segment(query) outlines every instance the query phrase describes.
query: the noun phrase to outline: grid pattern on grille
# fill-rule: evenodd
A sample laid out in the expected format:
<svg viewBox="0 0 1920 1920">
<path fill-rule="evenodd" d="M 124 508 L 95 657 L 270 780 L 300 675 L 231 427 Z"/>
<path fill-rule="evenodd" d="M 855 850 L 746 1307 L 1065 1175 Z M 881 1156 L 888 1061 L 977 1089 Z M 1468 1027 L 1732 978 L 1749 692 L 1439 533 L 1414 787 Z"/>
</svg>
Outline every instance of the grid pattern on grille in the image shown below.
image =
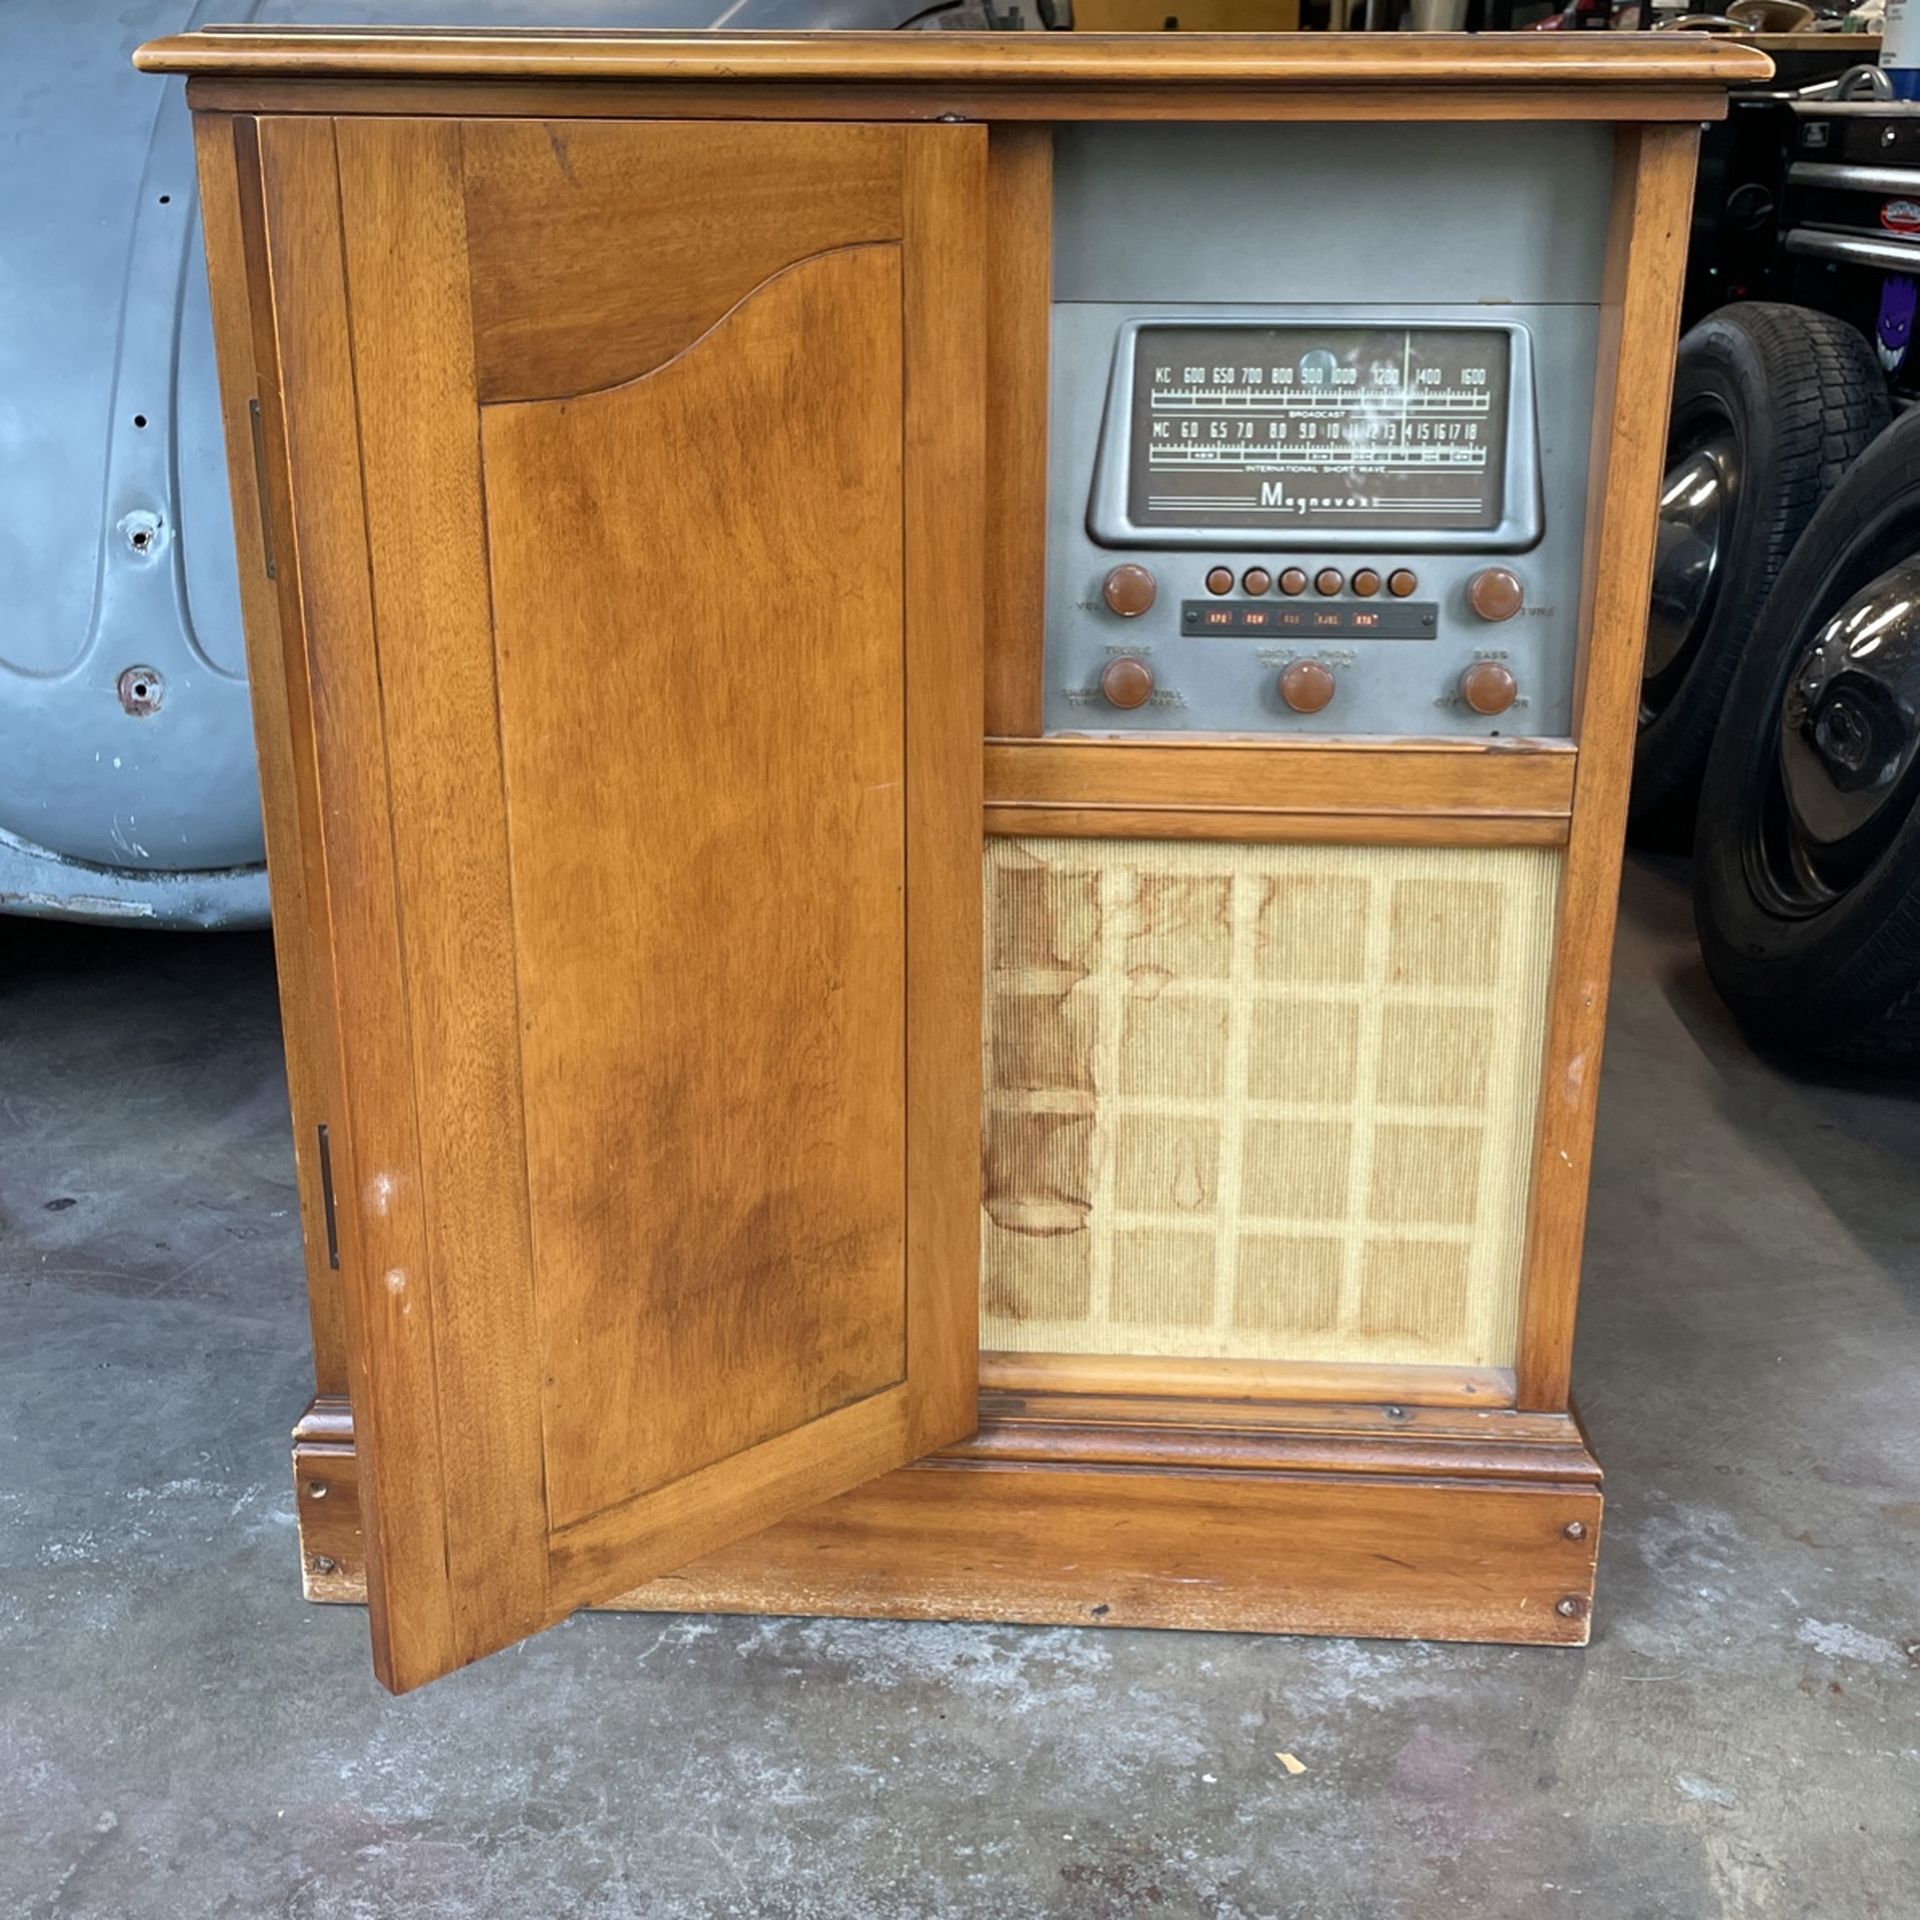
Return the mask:
<svg viewBox="0 0 1920 1920">
<path fill-rule="evenodd" d="M 987 842 L 982 1346 L 1005 1351 L 1493 1366 L 1511 1364 L 1560 856 L 1555 849 L 1267 846 L 1062 839 Z"/>
</svg>

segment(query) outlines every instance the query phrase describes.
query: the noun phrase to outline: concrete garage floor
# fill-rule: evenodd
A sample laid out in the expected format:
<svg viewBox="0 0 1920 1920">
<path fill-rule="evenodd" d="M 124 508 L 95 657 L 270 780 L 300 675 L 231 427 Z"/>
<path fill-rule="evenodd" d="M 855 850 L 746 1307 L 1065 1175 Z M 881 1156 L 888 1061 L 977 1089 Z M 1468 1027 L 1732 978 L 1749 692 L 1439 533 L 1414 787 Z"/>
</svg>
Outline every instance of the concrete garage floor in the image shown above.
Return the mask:
<svg viewBox="0 0 1920 1920">
<path fill-rule="evenodd" d="M 1864 1916 L 1920 1915 L 1920 1105 L 1902 1090 L 1811 1081 L 1754 1058 L 1703 983 L 1676 873 L 1633 870 L 1607 1059 L 1578 1383 L 1611 1482 L 1595 1645 L 1584 1653 L 1139 1633 L 592 1616 L 399 1702 L 373 1685 L 361 1613 L 300 1602 L 284 1433 L 308 1391 L 291 1165 L 265 939 L 149 937 L 0 924 L 0 1917 L 288 1916 L 295 1920 L 572 1920 L 572 1916 L 1070 1916 Z"/>
</svg>

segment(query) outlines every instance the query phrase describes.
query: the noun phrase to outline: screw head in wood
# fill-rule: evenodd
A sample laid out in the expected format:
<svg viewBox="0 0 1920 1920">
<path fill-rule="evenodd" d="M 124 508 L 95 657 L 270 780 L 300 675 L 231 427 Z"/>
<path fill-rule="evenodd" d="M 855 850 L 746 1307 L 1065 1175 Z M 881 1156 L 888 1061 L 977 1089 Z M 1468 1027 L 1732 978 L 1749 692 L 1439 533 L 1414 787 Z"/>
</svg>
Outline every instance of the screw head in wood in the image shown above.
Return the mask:
<svg viewBox="0 0 1920 1920">
<path fill-rule="evenodd" d="M 1556 1613 L 1565 1618 L 1577 1618 L 1586 1611 L 1586 1603 L 1582 1597 L 1574 1595 L 1566 1595 L 1556 1602 Z"/>
<path fill-rule="evenodd" d="M 329 1489 L 325 1482 L 317 1481 L 312 1481 L 307 1484 L 306 1490 L 309 1498 L 315 1500 L 325 1499 L 328 1495 Z"/>
<path fill-rule="evenodd" d="M 1567 1523 L 1563 1529 L 1563 1534 L 1567 1539 L 1576 1541 L 1585 1537 L 1587 1530 L 1585 1523 L 1579 1520 L 1574 1520 Z"/>
<path fill-rule="evenodd" d="M 309 1569 L 316 1574 L 331 1574 L 337 1570 L 337 1564 L 331 1557 L 323 1555 L 314 1555 L 309 1560 Z"/>
</svg>

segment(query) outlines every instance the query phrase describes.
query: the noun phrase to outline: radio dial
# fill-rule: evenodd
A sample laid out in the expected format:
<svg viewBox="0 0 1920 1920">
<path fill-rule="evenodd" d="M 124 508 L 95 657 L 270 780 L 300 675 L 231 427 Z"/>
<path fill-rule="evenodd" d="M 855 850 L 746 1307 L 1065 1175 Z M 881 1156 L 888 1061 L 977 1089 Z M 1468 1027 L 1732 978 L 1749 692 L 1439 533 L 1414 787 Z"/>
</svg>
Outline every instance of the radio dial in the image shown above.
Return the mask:
<svg viewBox="0 0 1920 1920">
<path fill-rule="evenodd" d="M 1154 691 L 1154 676 L 1146 663 L 1134 657 L 1121 657 L 1109 661 L 1101 673 L 1100 684 L 1102 692 L 1110 705 L 1118 709 L 1132 711 L 1144 705 Z"/>
<path fill-rule="evenodd" d="M 1520 611 L 1524 598 L 1521 583 L 1511 571 L 1503 568 L 1487 568 L 1473 575 L 1467 584 L 1466 596 L 1473 613 L 1490 622 L 1500 622 L 1511 618 Z"/>
<path fill-rule="evenodd" d="M 1147 568 L 1134 562 L 1114 566 L 1106 575 L 1102 589 L 1103 597 L 1108 608 L 1117 615 L 1130 618 L 1143 614 L 1154 605 L 1157 590 L 1155 578 Z"/>
<path fill-rule="evenodd" d="M 1518 692 L 1516 678 L 1507 667 L 1496 661 L 1482 660 L 1469 665 L 1460 676 L 1459 689 L 1462 698 L 1472 711 L 1484 717 L 1494 717 L 1504 713 L 1513 705 Z"/>
<path fill-rule="evenodd" d="M 1323 662 L 1313 660 L 1292 662 L 1280 674 L 1279 689 L 1282 699 L 1291 710 L 1303 714 L 1318 714 L 1332 702 L 1336 689 L 1335 675 Z"/>
</svg>

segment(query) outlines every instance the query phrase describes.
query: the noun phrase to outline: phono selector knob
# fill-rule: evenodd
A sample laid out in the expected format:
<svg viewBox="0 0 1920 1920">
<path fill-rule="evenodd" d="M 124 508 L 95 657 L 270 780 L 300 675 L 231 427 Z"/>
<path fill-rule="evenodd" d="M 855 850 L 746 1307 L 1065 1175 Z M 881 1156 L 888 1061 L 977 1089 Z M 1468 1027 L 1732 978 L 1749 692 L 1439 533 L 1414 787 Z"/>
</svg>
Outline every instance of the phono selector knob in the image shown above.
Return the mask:
<svg viewBox="0 0 1920 1920">
<path fill-rule="evenodd" d="M 1466 586 L 1466 598 L 1473 612 L 1485 621 L 1498 622 L 1510 619 L 1520 611 L 1524 600 L 1523 588 L 1517 577 L 1506 568 L 1486 568 L 1473 575 Z"/>
<path fill-rule="evenodd" d="M 1135 617 L 1148 611 L 1154 605 L 1157 589 L 1155 578 L 1149 569 L 1136 563 L 1125 563 L 1113 567 L 1105 577 L 1102 588 L 1103 599 L 1110 610 L 1123 617 Z"/>
<path fill-rule="evenodd" d="M 1281 673 L 1279 683 L 1280 696 L 1289 709 L 1302 714 L 1316 714 L 1325 709 L 1334 698 L 1336 683 L 1334 673 L 1319 660 L 1293 661 Z"/>
<path fill-rule="evenodd" d="M 1122 710 L 1134 710 L 1145 704 L 1154 691 L 1154 676 L 1146 663 L 1134 657 L 1121 657 L 1110 660 L 1103 669 L 1100 678 L 1101 691 L 1111 705 Z"/>
<path fill-rule="evenodd" d="M 1515 676 L 1505 665 L 1493 660 L 1480 660 L 1469 665 L 1462 673 L 1458 684 L 1461 697 L 1472 711 L 1484 717 L 1494 717 L 1507 711 L 1514 703 L 1518 692 Z"/>
</svg>

